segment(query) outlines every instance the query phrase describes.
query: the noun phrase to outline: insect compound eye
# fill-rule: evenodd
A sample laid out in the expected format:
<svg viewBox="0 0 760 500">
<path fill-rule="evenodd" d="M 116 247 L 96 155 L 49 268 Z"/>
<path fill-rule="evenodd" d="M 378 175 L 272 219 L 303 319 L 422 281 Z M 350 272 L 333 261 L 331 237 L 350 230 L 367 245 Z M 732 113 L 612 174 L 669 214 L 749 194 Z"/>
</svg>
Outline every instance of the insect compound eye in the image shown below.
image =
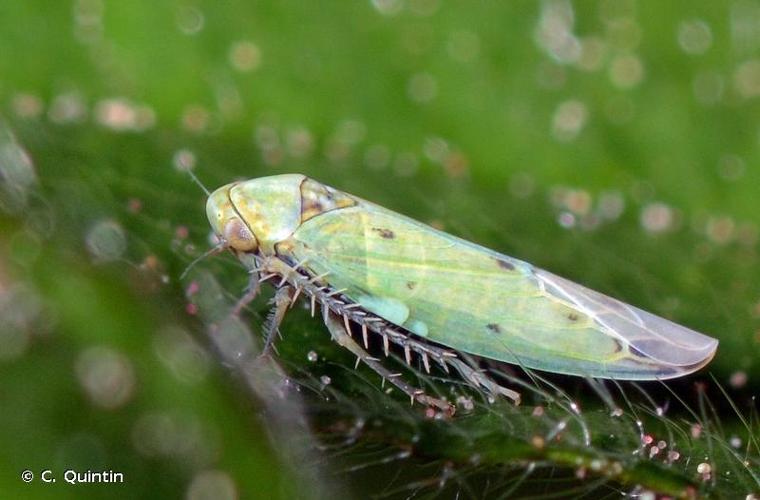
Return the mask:
<svg viewBox="0 0 760 500">
<path fill-rule="evenodd" d="M 256 251 L 258 247 L 258 243 L 255 237 L 244 223 L 238 219 L 231 219 L 225 224 L 224 231 L 224 237 L 229 247 L 235 250 L 245 252 L 251 252 Z"/>
</svg>

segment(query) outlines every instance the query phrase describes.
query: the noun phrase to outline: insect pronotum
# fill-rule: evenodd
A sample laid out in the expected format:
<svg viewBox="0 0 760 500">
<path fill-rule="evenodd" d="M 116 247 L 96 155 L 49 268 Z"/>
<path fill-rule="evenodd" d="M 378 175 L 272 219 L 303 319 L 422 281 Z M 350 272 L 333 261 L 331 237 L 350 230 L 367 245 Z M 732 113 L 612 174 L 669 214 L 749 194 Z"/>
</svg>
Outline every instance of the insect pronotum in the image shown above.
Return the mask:
<svg viewBox="0 0 760 500">
<path fill-rule="evenodd" d="M 416 401 L 448 410 L 450 405 L 412 386 L 367 352 L 369 334 L 380 335 L 386 357 L 392 344 L 403 351 L 406 362 L 417 356 L 429 372 L 431 360 L 447 370 L 452 367 L 469 383 L 492 394 L 502 394 L 519 402 L 519 394 L 496 383 L 468 360 L 470 355 L 556 373 L 621 380 L 651 380 L 678 377 L 698 370 L 714 357 L 717 340 L 589 289 L 527 263 L 464 240 L 298 174 L 286 174 L 232 183 L 215 190 L 207 200 L 207 217 L 222 246 L 232 251 L 252 272 L 252 287 L 235 308 L 236 314 L 257 295 L 260 282 L 267 281 L 277 288 L 273 315 L 266 332 L 268 348 L 288 308 L 301 296 L 311 303 L 312 315 L 320 305 L 323 319 L 335 341 Z M 350 325 L 362 330 L 355 341 Z"/>
</svg>

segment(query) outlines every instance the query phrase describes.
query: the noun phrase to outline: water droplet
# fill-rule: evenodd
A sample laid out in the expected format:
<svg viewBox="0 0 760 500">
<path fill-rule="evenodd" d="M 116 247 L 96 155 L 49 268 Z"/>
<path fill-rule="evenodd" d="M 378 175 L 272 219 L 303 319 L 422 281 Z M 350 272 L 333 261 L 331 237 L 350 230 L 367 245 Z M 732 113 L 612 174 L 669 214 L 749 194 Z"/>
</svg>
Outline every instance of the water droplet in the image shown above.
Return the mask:
<svg viewBox="0 0 760 500">
<path fill-rule="evenodd" d="M 735 71 L 733 76 L 734 80 L 734 85 L 740 96 L 746 99 L 754 97 L 760 96 L 760 59 L 755 59 L 742 63 Z"/>
<path fill-rule="evenodd" d="M 87 109 L 83 97 L 77 92 L 73 92 L 58 95 L 54 98 L 48 111 L 48 117 L 53 123 L 60 124 L 77 123 L 83 121 L 87 114 Z"/>
<path fill-rule="evenodd" d="M 673 209 L 664 203 L 656 202 L 648 204 L 644 207 L 641 213 L 640 220 L 641 224 L 645 230 L 654 233 L 661 233 L 672 229 L 675 223 L 675 215 Z"/>
<path fill-rule="evenodd" d="M 10 213 L 17 213 L 26 208 L 29 196 L 37 181 L 37 176 L 31 159 L 27 152 L 19 145 L 11 131 L 0 123 L 0 209 Z"/>
<path fill-rule="evenodd" d="M 296 128 L 289 130 L 286 137 L 286 147 L 291 157 L 298 158 L 306 158 L 312 155 L 315 148 L 315 141 L 311 132 L 306 127 L 296 127 Z"/>
<path fill-rule="evenodd" d="M 447 45 L 447 52 L 451 58 L 458 62 L 465 63 L 471 61 L 477 57 L 480 49 L 480 41 L 478 35 L 470 31 L 457 31 L 450 35 Z"/>
<path fill-rule="evenodd" d="M 132 398 L 136 384 L 136 380 L 132 364 L 128 358 L 120 352 L 108 347 L 91 347 L 80 353 L 77 359 L 75 369 L 78 380 L 93 404 L 101 408 L 110 409 L 121 407 Z"/>
<path fill-rule="evenodd" d="M 681 22 L 678 28 L 677 40 L 683 51 L 692 55 L 699 55 L 704 53 L 711 47 L 713 39 L 709 25 L 705 22 L 698 19 Z"/>
<path fill-rule="evenodd" d="M 558 1 L 542 3 L 542 8 L 540 17 L 534 33 L 534 38 L 538 46 L 542 48 L 548 55 L 561 64 L 575 63 L 581 55 L 581 44 L 573 32 L 574 24 L 574 13 L 572 4 L 568 1 Z"/>
<path fill-rule="evenodd" d="M 137 131 L 142 131 L 151 127 L 155 124 L 155 112 L 148 106 L 141 104 L 136 104 L 125 98 L 119 97 L 101 100 L 97 103 L 95 109 L 95 119 L 99 124 L 116 132 Z"/>
<path fill-rule="evenodd" d="M 559 214 L 558 219 L 558 223 L 562 228 L 569 229 L 575 227 L 576 223 L 576 219 L 575 215 L 566 211 L 564 211 Z"/>
<path fill-rule="evenodd" d="M 710 216 L 707 221 L 706 228 L 707 235 L 710 240 L 718 244 L 726 244 L 732 242 L 735 232 L 736 224 L 732 218 L 728 216 Z"/>
<path fill-rule="evenodd" d="M 311 350 L 313 351 L 309 351 L 307 355 L 307 360 L 310 362 L 314 362 L 318 361 L 319 357 L 316 351 Z"/>
<path fill-rule="evenodd" d="M 562 142 L 569 142 L 575 139 L 584 127 L 588 119 L 588 112 L 584 103 L 577 100 L 569 100 L 560 104 L 557 108 L 554 114 L 552 123 L 553 133 L 556 139 Z"/>
<path fill-rule="evenodd" d="M 746 372 L 742 371 L 738 371 L 731 374 L 729 381 L 730 386 L 735 389 L 739 389 L 746 386 L 748 380 L 748 376 Z"/>
<path fill-rule="evenodd" d="M 428 73 L 423 73 L 414 74 L 409 81 L 407 87 L 408 94 L 411 100 L 418 103 L 428 103 L 436 97 L 438 90 L 438 84 L 434 77 Z"/>
<path fill-rule="evenodd" d="M 18 93 L 13 96 L 11 103 L 11 107 L 16 115 L 21 118 L 29 119 L 38 117 L 42 114 L 44 105 L 42 99 L 34 94 L 24 93 Z"/>
<path fill-rule="evenodd" d="M 631 54 L 616 56 L 610 64 L 610 79 L 615 86 L 622 89 L 629 89 L 634 87 L 640 83 L 644 77 L 644 68 L 643 64 L 638 56 Z"/>
<path fill-rule="evenodd" d="M 183 111 L 181 120 L 183 128 L 189 132 L 198 133 L 206 131 L 209 127 L 211 119 L 211 116 L 209 112 L 205 107 L 198 105 L 188 105 Z"/>
<path fill-rule="evenodd" d="M 97 261 L 106 262 L 113 261 L 121 258 L 126 250 L 127 243 L 126 236 L 122 227 L 117 222 L 110 220 L 104 220 L 95 224 L 89 231 L 86 237 L 86 245 L 93 258 Z"/>
<path fill-rule="evenodd" d="M 238 500 L 238 492 L 234 481 L 230 475 L 226 472 L 218 470 L 206 470 L 195 475 L 188 488 L 186 495 L 187 500 L 205 500 L 209 499 L 222 500 Z"/>
<path fill-rule="evenodd" d="M 700 103 L 704 105 L 715 105 L 722 99 L 725 87 L 725 78 L 720 74 L 713 71 L 702 71 L 696 75 L 692 83 L 692 89 L 695 99 Z"/>
<path fill-rule="evenodd" d="M 332 378 L 327 375 L 323 375 L 320 377 L 320 381 L 323 386 L 325 386 L 330 385 L 332 381 L 331 379 Z"/>
<path fill-rule="evenodd" d="M 177 26 L 182 33 L 189 36 L 195 35 L 203 29 L 205 23 L 205 19 L 203 13 L 198 8 L 189 6 L 183 6 L 178 9 L 176 17 Z"/>
<path fill-rule="evenodd" d="M 249 72 L 258 68 L 261 63 L 261 51 L 257 44 L 250 41 L 237 41 L 231 47 L 229 53 L 229 61 L 232 66 L 239 71 L 244 72 Z"/>
<path fill-rule="evenodd" d="M 699 424 L 693 424 L 690 428 L 690 433 L 692 437 L 692 438 L 696 439 L 700 437 L 702 432 L 702 426 Z"/>
<path fill-rule="evenodd" d="M 403 8 L 403 2 L 400 0 L 371 0 L 372 4 L 379 13 L 386 16 L 393 16 L 399 13 Z"/>
</svg>

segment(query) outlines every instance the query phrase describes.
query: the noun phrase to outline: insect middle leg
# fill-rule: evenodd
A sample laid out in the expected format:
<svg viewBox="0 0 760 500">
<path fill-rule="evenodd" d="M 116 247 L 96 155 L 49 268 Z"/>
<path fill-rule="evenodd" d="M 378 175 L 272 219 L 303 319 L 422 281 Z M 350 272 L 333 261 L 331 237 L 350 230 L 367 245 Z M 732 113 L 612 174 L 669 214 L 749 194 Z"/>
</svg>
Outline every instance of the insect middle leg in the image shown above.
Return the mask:
<svg viewBox="0 0 760 500">
<path fill-rule="evenodd" d="M 416 401 L 426 406 L 435 407 L 450 415 L 454 413 L 454 406 L 444 400 L 432 397 L 428 395 L 422 390 L 412 386 L 401 380 L 398 374 L 392 373 L 388 370 L 376 359 L 370 356 L 351 336 L 342 322 L 333 314 L 332 315 L 327 307 L 323 306 L 323 319 L 334 340 L 340 345 L 353 353 L 360 360 L 370 367 L 384 379 L 388 379 L 392 383 L 411 398 L 412 401 Z"/>
</svg>

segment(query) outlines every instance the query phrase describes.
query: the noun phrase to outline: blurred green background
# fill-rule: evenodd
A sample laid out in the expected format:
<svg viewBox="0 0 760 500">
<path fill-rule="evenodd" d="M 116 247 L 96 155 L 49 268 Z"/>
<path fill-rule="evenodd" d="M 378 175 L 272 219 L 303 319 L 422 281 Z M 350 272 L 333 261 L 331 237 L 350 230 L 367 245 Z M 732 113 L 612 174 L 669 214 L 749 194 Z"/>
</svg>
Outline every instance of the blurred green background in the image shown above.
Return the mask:
<svg viewBox="0 0 760 500">
<path fill-rule="evenodd" d="M 435 0 L 381 0 L 349 2 L 60 1 L 10 0 L 0 3 L 0 494 L 5 498 L 161 497 L 172 498 L 447 497 L 554 496 L 616 497 L 623 493 L 742 498 L 760 489 L 757 395 L 760 385 L 760 279 L 760 1 L 696 2 L 618 1 L 472 2 Z M 673 383 L 595 387 L 576 379 L 555 379 L 570 401 L 579 401 L 585 415 L 577 419 L 566 404 L 531 394 L 523 407 L 481 404 L 450 422 L 425 419 L 424 410 L 378 390 L 379 381 L 330 343 L 325 327 L 301 310 L 288 315 L 279 346 L 281 366 L 250 372 L 241 353 L 256 353 L 266 296 L 236 326 L 232 352 L 214 336 L 226 310 L 247 285 L 244 271 L 228 255 L 204 258 L 183 282 L 179 274 L 211 245 L 202 192 L 184 171 L 190 169 L 211 189 L 235 179 L 298 172 L 544 268 L 721 339 L 717 356 L 705 371 Z M 69 485 L 63 478 L 65 469 L 122 472 L 123 484 Z M 439 389 L 452 383 L 440 374 L 426 382 Z M 39 476 L 52 469 L 56 484 L 45 484 Z M 20 479 L 25 468 L 36 475 L 29 485 Z"/>
</svg>

